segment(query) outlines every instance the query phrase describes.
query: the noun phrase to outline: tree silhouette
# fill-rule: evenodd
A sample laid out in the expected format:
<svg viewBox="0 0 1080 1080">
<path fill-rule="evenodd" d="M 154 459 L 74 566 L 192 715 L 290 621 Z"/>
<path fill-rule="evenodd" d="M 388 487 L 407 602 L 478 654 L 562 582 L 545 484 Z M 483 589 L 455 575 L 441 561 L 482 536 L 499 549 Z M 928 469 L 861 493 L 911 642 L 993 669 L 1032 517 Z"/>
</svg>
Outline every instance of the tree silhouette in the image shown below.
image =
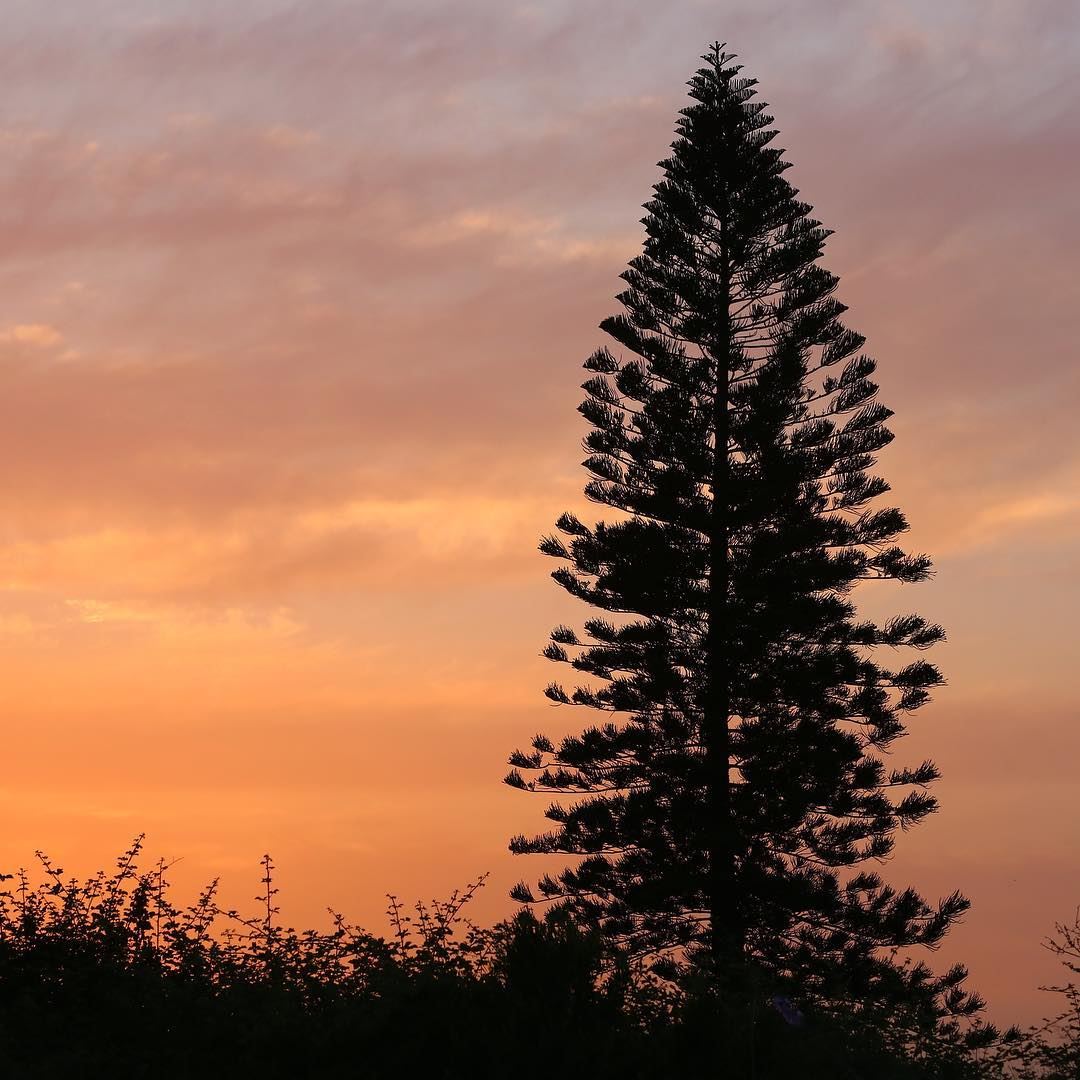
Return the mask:
<svg viewBox="0 0 1080 1080">
<path fill-rule="evenodd" d="M 1056 935 L 1044 940 L 1044 947 L 1056 957 L 1069 974 L 1065 983 L 1040 988 L 1063 999 L 1059 1011 L 1026 1034 L 1020 1045 L 1022 1067 L 1018 1074 L 1025 1080 L 1036 1076 L 1043 1080 L 1073 1080 L 1080 1075 L 1080 988 L 1073 977 L 1080 975 L 1080 907 L 1077 907 L 1072 925 L 1057 923 L 1055 927 Z"/>
<path fill-rule="evenodd" d="M 601 348 L 585 362 L 587 498 L 619 513 L 591 527 L 567 512 L 540 549 L 564 563 L 551 575 L 565 590 L 601 611 L 584 623 L 584 636 L 557 626 L 544 653 L 588 678 L 572 691 L 552 683 L 546 696 L 607 717 L 557 745 L 541 734 L 528 752 L 514 752 L 507 784 L 568 797 L 546 810 L 554 830 L 510 843 L 514 852 L 581 855 L 575 865 L 513 893 L 520 901 L 550 900 L 568 906 L 639 955 L 677 948 L 737 968 L 746 957 L 825 986 L 828 971 L 864 972 L 867 983 L 886 979 L 880 949 L 937 943 L 969 903 L 957 892 L 933 907 L 911 889 L 895 890 L 862 865 L 887 858 L 897 831 L 917 823 L 937 807 L 926 787 L 939 776 L 933 763 L 889 769 L 881 757 L 905 730 L 902 716 L 924 704 L 940 673 L 923 659 L 886 667 L 880 654 L 904 646 L 921 651 L 943 638 L 942 629 L 913 614 L 879 624 L 859 619 L 849 593 L 862 579 L 920 582 L 931 572 L 927 557 L 907 554 L 893 542 L 908 526 L 900 510 L 867 508 L 889 485 L 868 471 L 891 437 L 862 337 L 842 324 L 836 277 L 816 263 L 828 234 L 783 175 L 787 167 L 752 78 L 717 44 L 689 83 L 693 103 L 681 112 L 673 148 L 647 209 L 645 248 L 623 274 L 622 313 L 600 324 L 624 352 Z M 960 994 L 956 970 L 939 990 Z"/>
</svg>

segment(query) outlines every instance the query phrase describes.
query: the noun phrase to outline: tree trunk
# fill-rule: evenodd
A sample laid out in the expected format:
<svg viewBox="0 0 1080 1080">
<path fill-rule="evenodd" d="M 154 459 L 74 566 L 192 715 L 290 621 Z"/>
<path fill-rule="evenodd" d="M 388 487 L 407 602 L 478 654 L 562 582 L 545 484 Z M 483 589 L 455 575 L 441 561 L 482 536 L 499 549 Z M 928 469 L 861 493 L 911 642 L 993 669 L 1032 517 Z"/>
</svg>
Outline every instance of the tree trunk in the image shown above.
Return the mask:
<svg viewBox="0 0 1080 1080">
<path fill-rule="evenodd" d="M 728 406 L 732 333 L 730 309 L 730 271 L 721 221 L 722 274 L 720 288 L 717 335 L 711 349 L 716 366 L 713 408 L 715 443 L 711 489 L 710 570 L 706 648 L 707 690 L 703 717 L 707 791 L 709 860 L 708 879 L 711 943 L 716 976 L 740 960 L 745 936 L 736 890 L 736 850 L 731 792 L 729 610 L 730 567 L 728 510 L 730 465 L 728 456 L 729 422 Z"/>
</svg>

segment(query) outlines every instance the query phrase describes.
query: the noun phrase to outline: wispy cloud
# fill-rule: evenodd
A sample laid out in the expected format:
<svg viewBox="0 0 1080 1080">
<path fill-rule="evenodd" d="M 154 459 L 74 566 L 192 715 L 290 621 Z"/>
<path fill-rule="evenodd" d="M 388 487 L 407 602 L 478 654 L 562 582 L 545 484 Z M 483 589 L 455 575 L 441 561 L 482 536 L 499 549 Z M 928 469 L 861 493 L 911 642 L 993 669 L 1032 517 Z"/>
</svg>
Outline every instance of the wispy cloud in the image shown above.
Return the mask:
<svg viewBox="0 0 1080 1080">
<path fill-rule="evenodd" d="M 63 340 L 63 335 L 55 328 L 46 324 L 35 323 L 31 324 L 18 324 L 7 329 L 0 330 L 0 345 L 4 344 L 27 345 L 40 348 L 46 348 L 60 344 Z"/>
</svg>

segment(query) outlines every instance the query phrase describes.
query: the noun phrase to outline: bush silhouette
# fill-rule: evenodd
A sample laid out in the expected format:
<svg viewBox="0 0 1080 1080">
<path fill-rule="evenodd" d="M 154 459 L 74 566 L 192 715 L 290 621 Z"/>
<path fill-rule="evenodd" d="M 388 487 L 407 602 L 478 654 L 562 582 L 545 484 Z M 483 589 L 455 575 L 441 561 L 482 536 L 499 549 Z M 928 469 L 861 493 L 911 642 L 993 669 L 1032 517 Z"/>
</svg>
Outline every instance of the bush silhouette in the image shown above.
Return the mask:
<svg viewBox="0 0 1080 1080">
<path fill-rule="evenodd" d="M 22 871 L 0 896 L 0 1052 L 10 1075 L 21 1077 L 475 1077 L 721 1077 L 886 1078 L 981 1076 L 963 1052 L 917 1061 L 853 1018 L 808 1014 L 774 1001 L 764 980 L 750 998 L 724 999 L 710 979 L 672 983 L 616 954 L 601 936 L 582 930 L 562 912 L 540 920 L 527 909 L 490 929 L 470 924 L 464 911 L 482 881 L 442 901 L 405 908 L 391 897 L 388 933 L 378 937 L 335 915 L 326 931 L 301 931 L 279 924 L 271 860 L 264 858 L 262 911 L 252 916 L 218 906 L 216 881 L 186 907 L 174 901 L 166 864 L 140 872 L 141 837 L 110 872 L 75 881 L 42 854 L 43 879 L 35 883 Z"/>
</svg>

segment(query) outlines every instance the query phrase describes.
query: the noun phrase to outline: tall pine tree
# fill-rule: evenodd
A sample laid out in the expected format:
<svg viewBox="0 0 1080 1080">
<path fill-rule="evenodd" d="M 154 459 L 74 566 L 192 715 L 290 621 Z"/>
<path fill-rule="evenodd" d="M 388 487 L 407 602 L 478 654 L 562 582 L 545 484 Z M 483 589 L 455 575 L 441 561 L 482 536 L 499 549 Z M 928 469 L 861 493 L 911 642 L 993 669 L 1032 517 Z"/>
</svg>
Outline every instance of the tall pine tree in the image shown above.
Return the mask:
<svg viewBox="0 0 1080 1080">
<path fill-rule="evenodd" d="M 563 588 L 599 611 L 577 631 L 555 628 L 545 654 L 587 677 L 575 689 L 551 684 L 547 697 L 602 714 L 602 720 L 557 744 L 543 736 L 511 757 L 511 786 L 563 796 L 547 809 L 553 831 L 512 840 L 512 851 L 580 856 L 562 872 L 514 890 L 519 901 L 560 901 L 640 956 L 675 948 L 728 965 L 749 959 L 806 981 L 813 972 L 871 970 L 888 948 L 936 944 L 969 903 L 957 893 L 933 907 L 912 890 L 892 888 L 869 866 L 891 854 L 896 832 L 922 820 L 937 807 L 926 787 L 939 776 L 933 763 L 890 769 L 883 757 L 941 677 L 924 659 L 893 663 L 901 647 L 921 651 L 942 639 L 943 629 L 914 614 L 876 623 L 860 619 L 849 594 L 863 579 L 920 582 L 931 564 L 894 544 L 908 526 L 899 509 L 869 507 L 889 486 L 869 471 L 890 437 L 863 337 L 843 325 L 836 277 L 817 264 L 828 234 L 783 175 L 788 167 L 751 80 L 718 44 L 689 83 L 691 98 L 647 210 L 645 248 L 623 274 L 622 312 L 601 324 L 619 348 L 591 355 L 581 413 L 589 423 L 586 496 L 617 515 L 591 526 L 565 513 L 540 549 L 563 564 L 551 575 Z"/>
</svg>

